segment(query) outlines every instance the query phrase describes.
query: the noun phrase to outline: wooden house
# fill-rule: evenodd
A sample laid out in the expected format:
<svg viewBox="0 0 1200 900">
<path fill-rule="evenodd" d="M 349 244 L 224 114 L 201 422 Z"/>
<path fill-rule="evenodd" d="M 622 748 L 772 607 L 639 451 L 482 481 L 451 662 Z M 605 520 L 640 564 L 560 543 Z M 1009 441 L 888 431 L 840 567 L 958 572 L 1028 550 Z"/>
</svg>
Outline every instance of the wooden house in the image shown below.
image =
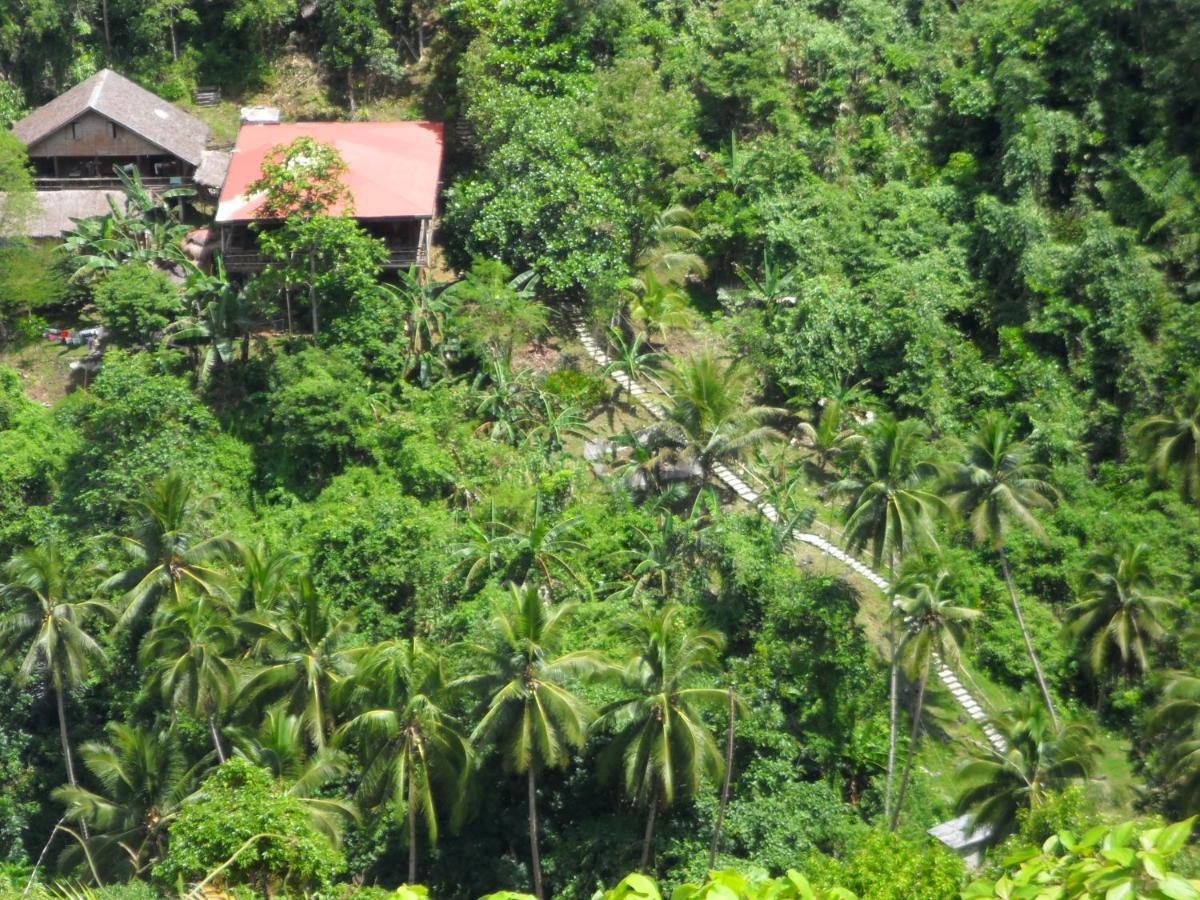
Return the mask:
<svg viewBox="0 0 1200 900">
<path fill-rule="evenodd" d="M 202 198 L 213 198 L 224 179 L 229 154 L 208 148 L 209 128 L 204 122 L 172 105 L 111 70 L 102 70 L 13 124 L 13 134 L 25 144 L 34 173 L 36 196 L 31 211 L 19 225 L 22 236 L 38 239 L 55 239 L 74 227 L 74 220 L 109 213 L 111 202 L 125 201 L 116 169 L 137 170 L 146 188 L 195 187 Z"/>
<path fill-rule="evenodd" d="M 388 253 L 385 268 L 392 270 L 428 266 L 443 153 L 443 128 L 441 123 L 409 121 L 405 122 L 335 122 L 275 124 L 242 124 L 219 198 L 215 223 L 220 232 L 220 246 L 227 271 L 244 273 L 261 270 L 266 264 L 257 247 L 258 232 L 276 222 L 258 215 L 262 196 L 246 194 L 247 187 L 262 175 L 262 162 L 274 147 L 287 144 L 302 136 L 336 147 L 347 167 L 342 179 L 351 196 L 350 208 L 329 210 L 334 216 L 346 211 L 371 234 L 384 240 Z"/>
<path fill-rule="evenodd" d="M 204 162 L 209 133 L 208 125 L 109 69 L 105 68 L 15 123 L 12 131 L 26 146 L 39 191 L 60 190 L 119 189 L 115 169 L 137 169 L 148 188 L 193 184 L 196 173 Z"/>
</svg>

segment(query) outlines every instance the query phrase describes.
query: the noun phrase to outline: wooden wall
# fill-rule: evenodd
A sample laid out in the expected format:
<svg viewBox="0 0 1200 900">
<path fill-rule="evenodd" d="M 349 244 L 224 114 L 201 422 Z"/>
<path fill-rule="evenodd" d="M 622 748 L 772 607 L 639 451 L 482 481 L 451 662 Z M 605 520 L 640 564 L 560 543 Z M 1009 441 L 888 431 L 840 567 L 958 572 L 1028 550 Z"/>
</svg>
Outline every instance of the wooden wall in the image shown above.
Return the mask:
<svg viewBox="0 0 1200 900">
<path fill-rule="evenodd" d="M 113 122 L 89 110 L 74 121 L 27 148 L 30 157 L 83 157 L 104 156 L 126 157 L 144 155 L 160 156 L 168 154 L 162 149 L 120 126 L 116 126 L 116 137 L 113 136 Z M 74 136 L 71 130 L 74 124 Z"/>
</svg>

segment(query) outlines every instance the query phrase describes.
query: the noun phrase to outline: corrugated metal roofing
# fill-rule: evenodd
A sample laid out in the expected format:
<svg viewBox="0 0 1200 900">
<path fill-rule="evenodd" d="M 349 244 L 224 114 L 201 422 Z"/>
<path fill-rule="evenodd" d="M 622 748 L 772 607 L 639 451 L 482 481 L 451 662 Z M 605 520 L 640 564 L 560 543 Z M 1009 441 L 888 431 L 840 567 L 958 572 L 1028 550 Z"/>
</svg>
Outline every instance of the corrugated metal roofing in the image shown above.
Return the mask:
<svg viewBox="0 0 1200 900">
<path fill-rule="evenodd" d="M 309 137 L 337 148 L 348 168 L 342 180 L 352 194 L 354 217 L 362 219 L 432 217 L 435 213 L 443 150 L 443 127 L 441 123 L 406 121 L 402 122 L 352 122 L 295 123 L 275 125 L 242 125 L 219 201 L 216 222 L 223 223 L 254 221 L 261 197 L 245 197 L 245 188 L 261 175 L 261 162 L 274 146 L 287 144 L 299 137 Z"/>
<path fill-rule="evenodd" d="M 192 165 L 199 165 L 208 139 L 209 130 L 205 123 L 109 69 L 103 69 L 13 124 L 13 132 L 27 146 L 31 146 L 76 119 L 85 112 L 92 110 Z"/>
</svg>

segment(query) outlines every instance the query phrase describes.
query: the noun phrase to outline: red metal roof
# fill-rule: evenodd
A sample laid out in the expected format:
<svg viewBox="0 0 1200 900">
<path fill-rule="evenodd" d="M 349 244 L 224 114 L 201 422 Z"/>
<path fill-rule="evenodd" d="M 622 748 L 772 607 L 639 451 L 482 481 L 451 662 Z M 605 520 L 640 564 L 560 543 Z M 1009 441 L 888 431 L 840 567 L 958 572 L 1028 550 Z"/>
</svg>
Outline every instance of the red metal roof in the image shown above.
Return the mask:
<svg viewBox="0 0 1200 900">
<path fill-rule="evenodd" d="M 353 196 L 353 216 L 360 219 L 434 216 L 443 150 L 443 123 L 405 121 L 401 122 L 328 122 L 241 126 L 220 197 L 216 223 L 253 221 L 261 198 L 244 196 L 245 187 L 260 176 L 262 160 L 272 148 L 304 136 L 335 146 L 348 166 L 343 181 Z"/>
</svg>

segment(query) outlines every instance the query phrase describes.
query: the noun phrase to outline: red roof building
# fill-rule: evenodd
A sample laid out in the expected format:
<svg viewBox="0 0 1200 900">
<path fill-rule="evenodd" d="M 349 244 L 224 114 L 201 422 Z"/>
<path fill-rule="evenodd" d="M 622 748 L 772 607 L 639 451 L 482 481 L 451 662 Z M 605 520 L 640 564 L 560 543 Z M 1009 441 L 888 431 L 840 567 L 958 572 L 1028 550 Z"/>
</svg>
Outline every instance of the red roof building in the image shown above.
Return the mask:
<svg viewBox="0 0 1200 900">
<path fill-rule="evenodd" d="M 288 144 L 299 137 L 308 137 L 335 147 L 348 167 L 342 179 L 352 198 L 351 215 L 373 234 L 385 240 L 389 251 L 388 269 L 427 265 L 437 200 L 443 151 L 443 127 L 441 123 L 409 121 L 401 122 L 334 122 L 242 125 L 219 198 L 215 224 L 220 228 L 226 268 L 230 271 L 255 271 L 264 265 L 256 250 L 256 235 L 248 226 L 259 221 L 257 210 L 262 197 L 246 195 L 246 187 L 261 176 L 262 161 L 274 147 Z"/>
</svg>

